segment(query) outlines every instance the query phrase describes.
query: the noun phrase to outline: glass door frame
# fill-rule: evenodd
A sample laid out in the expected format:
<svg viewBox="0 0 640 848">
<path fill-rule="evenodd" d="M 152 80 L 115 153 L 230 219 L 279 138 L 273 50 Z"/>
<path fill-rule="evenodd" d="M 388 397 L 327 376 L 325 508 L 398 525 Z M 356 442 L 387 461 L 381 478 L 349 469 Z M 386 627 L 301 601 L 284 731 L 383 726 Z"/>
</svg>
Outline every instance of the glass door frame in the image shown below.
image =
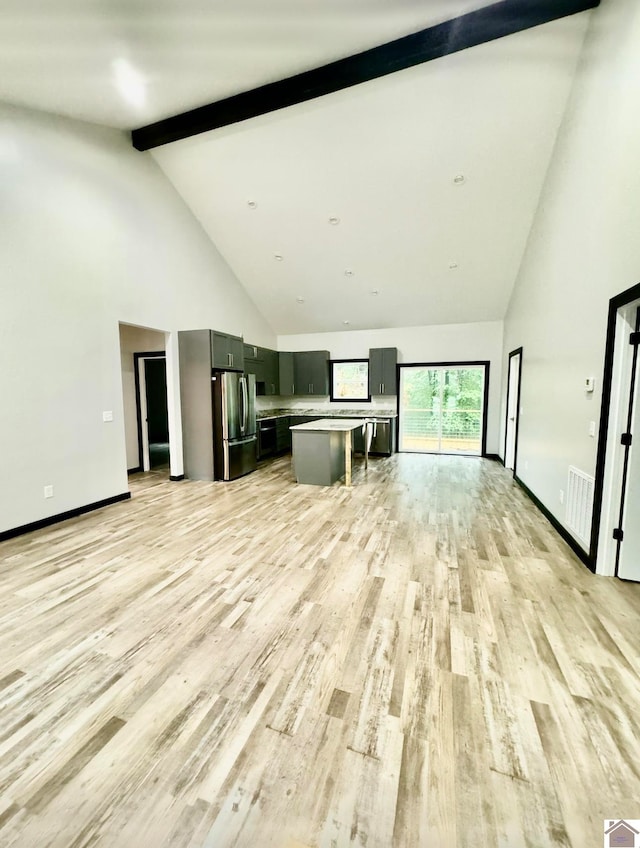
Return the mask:
<svg viewBox="0 0 640 848">
<path fill-rule="evenodd" d="M 485 360 L 477 361 L 454 361 L 406 363 L 398 364 L 397 369 L 398 382 L 397 403 L 398 422 L 397 431 L 397 451 L 405 453 L 430 453 L 436 455 L 449 455 L 475 457 L 487 457 L 486 445 L 487 441 L 487 426 L 489 399 L 490 362 Z M 402 368 L 426 368 L 424 369 L 479 367 L 484 368 L 482 411 L 481 454 L 468 454 L 460 452 L 453 453 L 440 451 L 422 451 L 400 450 L 401 428 L 401 386 Z"/>
</svg>

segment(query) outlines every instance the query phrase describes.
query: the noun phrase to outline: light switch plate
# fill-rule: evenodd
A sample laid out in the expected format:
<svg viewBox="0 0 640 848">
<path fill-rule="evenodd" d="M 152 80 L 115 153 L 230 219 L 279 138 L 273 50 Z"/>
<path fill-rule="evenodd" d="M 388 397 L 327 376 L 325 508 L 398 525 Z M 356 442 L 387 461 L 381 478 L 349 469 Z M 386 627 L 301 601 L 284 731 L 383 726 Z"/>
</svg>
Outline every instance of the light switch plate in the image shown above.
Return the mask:
<svg viewBox="0 0 640 848">
<path fill-rule="evenodd" d="M 112 422 L 113 420 L 113 412 L 111 411 L 103 411 L 103 422 Z"/>
</svg>

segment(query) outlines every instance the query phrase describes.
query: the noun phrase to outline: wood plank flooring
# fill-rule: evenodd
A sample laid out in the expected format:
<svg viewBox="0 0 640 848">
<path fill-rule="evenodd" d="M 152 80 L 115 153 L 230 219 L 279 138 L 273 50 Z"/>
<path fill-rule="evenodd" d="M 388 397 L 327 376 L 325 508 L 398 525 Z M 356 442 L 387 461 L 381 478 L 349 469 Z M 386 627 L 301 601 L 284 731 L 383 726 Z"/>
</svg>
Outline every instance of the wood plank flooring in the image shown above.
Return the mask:
<svg viewBox="0 0 640 848">
<path fill-rule="evenodd" d="M 640 818 L 640 586 L 590 575 L 498 463 L 472 458 L 401 455 L 354 464 L 354 488 L 297 486 L 284 457 L 233 483 L 169 482 L 156 472 L 131 478 L 133 499 L 0 545 L 0 845 L 4 848 L 338 848 L 357 845 L 368 848 L 600 846 L 604 818 Z"/>
</svg>

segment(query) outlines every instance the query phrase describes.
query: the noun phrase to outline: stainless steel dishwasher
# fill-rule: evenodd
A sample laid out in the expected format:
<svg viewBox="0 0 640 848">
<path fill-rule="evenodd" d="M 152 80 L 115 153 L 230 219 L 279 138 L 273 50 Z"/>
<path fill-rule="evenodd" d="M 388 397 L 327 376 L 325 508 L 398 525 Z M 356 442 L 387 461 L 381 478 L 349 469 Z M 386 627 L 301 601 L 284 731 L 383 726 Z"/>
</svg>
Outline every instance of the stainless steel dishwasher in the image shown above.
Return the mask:
<svg viewBox="0 0 640 848">
<path fill-rule="evenodd" d="M 392 452 L 392 446 L 391 442 L 392 436 L 391 420 L 387 418 L 374 418 L 369 419 L 373 425 L 373 430 L 371 442 L 369 449 L 369 454 L 379 454 L 390 455 Z"/>
</svg>

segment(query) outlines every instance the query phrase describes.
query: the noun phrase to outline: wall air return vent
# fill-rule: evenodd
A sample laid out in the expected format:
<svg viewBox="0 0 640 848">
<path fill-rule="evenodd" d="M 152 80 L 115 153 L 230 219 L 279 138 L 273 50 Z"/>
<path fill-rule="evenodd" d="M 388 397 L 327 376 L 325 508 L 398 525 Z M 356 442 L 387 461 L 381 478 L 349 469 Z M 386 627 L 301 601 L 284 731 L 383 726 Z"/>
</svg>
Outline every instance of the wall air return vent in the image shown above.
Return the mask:
<svg viewBox="0 0 640 848">
<path fill-rule="evenodd" d="M 568 527 L 577 537 L 585 543 L 589 543 L 592 514 L 594 490 L 594 477 L 570 465 L 568 474 L 568 478 L 565 521 Z"/>
</svg>

